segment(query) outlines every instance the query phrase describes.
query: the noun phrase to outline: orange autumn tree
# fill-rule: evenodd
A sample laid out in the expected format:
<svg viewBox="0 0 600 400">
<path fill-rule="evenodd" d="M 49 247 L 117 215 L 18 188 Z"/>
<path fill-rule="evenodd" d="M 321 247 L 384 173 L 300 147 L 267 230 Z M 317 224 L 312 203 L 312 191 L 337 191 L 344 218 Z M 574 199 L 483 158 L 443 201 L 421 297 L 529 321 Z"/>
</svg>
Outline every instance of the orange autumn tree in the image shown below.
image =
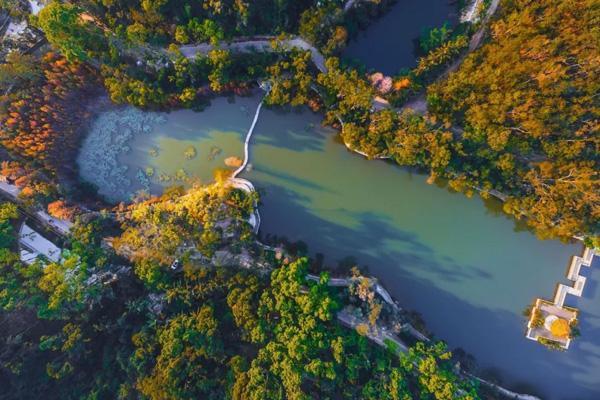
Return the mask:
<svg viewBox="0 0 600 400">
<path fill-rule="evenodd" d="M 47 207 L 48 213 L 52 216 L 58 219 L 67 220 L 72 221 L 77 213 L 77 207 L 69 206 L 66 201 L 62 200 L 56 200 L 56 201 L 49 203 Z"/>
<path fill-rule="evenodd" d="M 588 238 L 587 245 L 597 244 L 600 233 L 600 168 L 598 154 L 600 147 L 600 60 L 600 43 L 597 32 L 600 10 L 597 0 L 557 0 L 510 0 L 502 3 L 495 21 L 491 24 L 489 40 L 479 49 L 468 55 L 457 70 L 428 87 L 428 111 L 438 120 L 465 128 L 455 139 L 462 154 L 460 162 L 454 163 L 454 173 L 467 181 L 468 185 L 499 190 L 509 197 L 504 210 L 518 217 L 526 216 L 527 223 L 543 237 L 563 237 L 582 236 Z"/>
<path fill-rule="evenodd" d="M 15 185 L 21 189 L 19 196 L 23 199 L 31 198 L 35 196 L 48 197 L 54 193 L 55 187 L 47 181 L 43 175 L 37 170 L 16 161 L 2 161 L 0 164 L 0 174 L 12 181 Z"/>
<path fill-rule="evenodd" d="M 20 158 L 34 161 L 53 173 L 63 172 L 72 170 L 71 155 L 78 149 L 78 138 L 82 120 L 85 116 L 85 99 L 95 84 L 95 80 L 89 70 L 81 64 L 68 63 L 64 58 L 53 53 L 48 53 L 41 60 L 43 75 L 41 84 L 18 91 L 11 98 L 7 109 L 0 122 L 0 143 L 12 153 Z"/>
<path fill-rule="evenodd" d="M 562 338 L 568 338 L 570 334 L 570 328 L 568 322 L 564 319 L 559 318 L 552 323 L 551 328 L 551 332 L 554 336 Z"/>
</svg>

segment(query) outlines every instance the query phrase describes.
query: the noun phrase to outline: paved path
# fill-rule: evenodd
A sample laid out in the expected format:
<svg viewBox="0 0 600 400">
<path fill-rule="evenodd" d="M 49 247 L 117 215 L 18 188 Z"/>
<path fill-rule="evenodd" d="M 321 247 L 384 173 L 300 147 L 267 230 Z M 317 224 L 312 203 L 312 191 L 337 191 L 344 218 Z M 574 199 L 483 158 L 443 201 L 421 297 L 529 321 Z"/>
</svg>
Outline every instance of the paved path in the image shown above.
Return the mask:
<svg viewBox="0 0 600 400">
<path fill-rule="evenodd" d="M 357 2 L 357 0 L 348 0 L 344 5 L 344 12 L 348 12 Z"/>
<path fill-rule="evenodd" d="M 439 80 L 443 79 L 453 72 L 457 70 L 465 58 L 467 56 L 478 48 L 481 44 L 485 36 L 485 32 L 487 27 L 487 23 L 497 10 L 500 0 L 492 0 L 492 1 L 482 21 L 480 29 L 475 33 L 473 35 L 469 43 L 468 51 L 466 52 L 451 64 L 441 73 L 437 79 Z M 396 110 L 399 112 L 409 109 L 420 115 L 426 114 L 428 110 L 426 99 L 426 93 L 423 93 Z M 472 5 L 471 12 L 467 21 L 474 22 L 475 15 L 474 12 L 479 6 L 480 0 L 475 0 Z M 386 101 L 377 101 L 377 97 L 374 102 L 374 106 L 375 110 L 390 107 L 389 103 Z"/>
<path fill-rule="evenodd" d="M 193 45 L 185 45 L 178 48 L 186 58 L 193 58 L 198 54 L 206 55 L 212 50 L 216 49 L 227 50 L 235 52 L 250 52 L 255 51 L 270 52 L 274 51 L 272 44 L 274 40 L 278 40 L 276 36 L 268 36 L 241 37 L 227 43 L 222 43 L 216 46 L 209 43 L 201 43 Z M 278 43 L 285 49 L 294 49 L 294 48 L 311 52 L 312 61 L 320 72 L 326 73 L 325 57 L 313 46 L 301 37 L 297 36 L 292 38 L 282 40 Z M 362 0 L 348 0 L 344 5 L 343 9 L 344 13 L 348 11 Z"/>
<path fill-rule="evenodd" d="M 461 16 L 460 21 L 461 22 L 474 22 L 477 17 L 478 17 L 477 12 L 483 1 L 484 0 L 472 0 L 471 4 L 466 9 Z"/>
<path fill-rule="evenodd" d="M 378 326 L 374 327 L 368 326 L 368 321 L 362 320 L 342 309 L 336 315 L 339 322 L 352 329 L 356 329 L 360 325 L 367 325 L 369 329 L 365 336 L 381 347 L 388 348 L 388 343 L 391 342 L 395 344 L 397 354 L 403 354 L 408 352 L 408 348 L 404 342 L 394 334 L 384 328 Z M 509 399 L 520 400 L 541 400 L 538 397 L 526 394 L 517 393 L 471 374 L 462 370 L 461 369 L 460 373 L 479 382 L 479 383 L 492 389 Z"/>
<path fill-rule="evenodd" d="M 21 207 L 23 213 L 39 222 L 44 226 L 60 236 L 67 236 L 69 233 L 73 223 L 69 221 L 56 219 L 47 214 L 45 211 L 36 211 L 34 214 L 28 211 L 25 206 Z M 0 182 L 0 190 L 13 199 L 21 206 L 22 202 L 19 196 L 21 190 L 18 186 L 4 182 Z"/>
<path fill-rule="evenodd" d="M 244 159 L 242 164 L 232 173 L 231 178 L 234 179 L 242 172 L 243 172 L 247 165 L 249 161 L 249 144 L 254 130 L 257 122 L 265 99 L 268 95 L 270 91 L 270 87 L 267 87 L 265 95 L 259 104 L 256 111 L 252 124 L 247 133 L 244 144 Z"/>
<path fill-rule="evenodd" d="M 582 256 L 573 256 L 570 266 L 567 273 L 567 278 L 573 282 L 573 285 L 558 284 L 555 295 L 554 300 L 555 305 L 562 308 L 564 304 L 567 293 L 577 297 L 581 297 L 586 283 L 586 277 L 580 274 L 581 266 L 591 267 L 592 262 L 595 254 L 593 250 L 586 247 Z"/>
<path fill-rule="evenodd" d="M 346 310 L 342 309 L 336 315 L 337 319 L 344 325 L 355 330 L 360 325 L 366 325 L 370 328 L 366 335 L 372 341 L 383 347 L 387 347 L 386 341 L 392 341 L 397 347 L 397 353 L 404 353 L 408 352 L 408 347 L 402 340 L 392 333 L 388 332 L 385 328 L 369 326 L 368 321 L 362 320 L 350 314 Z"/>
<path fill-rule="evenodd" d="M 271 43 L 277 40 L 277 36 L 257 36 L 246 38 L 238 38 L 234 41 L 226 43 L 222 43 L 215 46 L 209 43 L 203 43 L 192 45 L 185 45 L 178 48 L 186 58 L 194 58 L 199 54 L 206 55 L 211 51 L 215 49 L 228 50 L 228 51 L 246 53 L 257 51 L 262 52 L 271 52 L 275 50 Z M 323 55 L 313 46 L 300 37 L 296 37 L 279 41 L 279 45 L 285 49 L 299 49 L 311 52 L 311 57 L 313 62 L 319 71 L 326 73 L 325 59 Z"/>
<path fill-rule="evenodd" d="M 438 79 L 442 79 L 451 73 L 457 70 L 460 65 L 463 61 L 466 56 L 477 49 L 481 44 L 485 35 L 487 23 L 497 10 L 500 0 L 493 0 L 489 7 L 481 23 L 481 27 L 471 38 L 469 44 L 468 51 L 453 63 L 442 73 Z"/>
<path fill-rule="evenodd" d="M 217 49 L 246 53 L 257 51 L 262 52 L 270 52 L 275 51 L 273 44 L 275 40 L 284 49 L 298 49 L 310 52 L 313 63 L 320 72 L 327 73 L 327 68 L 325 64 L 325 57 L 312 45 L 300 37 L 295 37 L 278 41 L 277 36 L 265 36 L 240 37 L 230 42 L 213 45 L 209 43 L 202 43 L 191 45 L 183 45 L 179 49 L 183 56 L 190 59 L 194 58 L 199 54 L 206 56 L 210 51 Z M 456 70 L 468 54 L 479 47 L 484 37 L 487 22 L 497 9 L 500 0 L 493 0 L 483 19 L 481 28 L 471 37 L 468 51 L 445 70 L 438 79 L 442 79 L 450 73 Z M 401 112 L 409 108 L 421 115 L 427 113 L 427 105 L 424 93 L 397 110 Z M 376 96 L 373 100 L 373 107 L 375 111 L 391 107 L 388 101 L 383 98 Z M 468 21 L 473 21 L 478 4 L 482 0 L 474 0 Z M 344 7 L 345 13 L 358 2 L 354 0 L 348 0 Z"/>
</svg>

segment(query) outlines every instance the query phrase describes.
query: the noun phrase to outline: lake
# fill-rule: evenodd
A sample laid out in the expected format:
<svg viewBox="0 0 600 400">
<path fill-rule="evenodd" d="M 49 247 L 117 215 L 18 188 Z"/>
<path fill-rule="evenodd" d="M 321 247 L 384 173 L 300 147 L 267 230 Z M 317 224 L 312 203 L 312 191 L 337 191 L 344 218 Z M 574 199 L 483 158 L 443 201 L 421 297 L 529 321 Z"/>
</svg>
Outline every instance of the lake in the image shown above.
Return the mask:
<svg viewBox="0 0 600 400">
<path fill-rule="evenodd" d="M 475 356 L 483 375 L 499 376 L 512 389 L 538 394 L 545 399 L 596 399 L 600 389 L 600 263 L 583 271 L 589 276 L 583 299 L 568 298 L 570 305 L 579 306 L 582 337 L 576 339 L 566 353 L 555 352 L 525 338 L 525 319 L 520 313 L 537 297 L 552 298 L 556 282 L 566 282 L 565 271 L 572 255 L 581 253 L 581 245 L 539 240 L 530 232 L 517 227 L 514 221 L 498 211 L 499 203 L 466 197 L 426 183 L 426 177 L 383 161 L 370 161 L 349 151 L 340 143 L 335 131 L 320 126 L 321 117 L 308 111 L 285 113 L 263 108 L 251 144 L 251 169 L 241 175 L 253 182 L 261 194 L 261 236 L 276 235 L 307 243 L 311 255 L 325 254 L 325 266 L 334 267 L 342 260 L 368 268 L 404 307 L 419 312 L 436 337 L 447 341 L 452 349 L 459 347 Z M 224 156 L 243 154 L 242 143 L 260 97 L 250 98 L 237 98 L 235 104 L 218 98 L 206 112 L 179 111 L 164 115 L 166 121 L 155 121 L 146 133 L 137 134 L 127 145 L 131 150 L 118 156 L 130 172 L 148 166 L 156 168 L 150 191 L 157 194 L 173 182 L 158 182 L 159 173 L 171 174 L 181 166 L 191 175 L 208 181 L 214 168 L 223 167 Z M 191 142 L 199 151 L 195 159 L 187 161 L 182 154 Z M 207 158 L 212 147 L 224 149 L 218 160 Z M 158 156 L 150 156 L 148 149 L 158 147 Z M 139 188 L 131 177 L 130 193 Z"/>
<path fill-rule="evenodd" d="M 213 100 L 209 112 L 199 113 L 188 110 L 179 110 L 168 113 L 144 112 L 129 106 L 113 108 L 100 114 L 92 125 L 89 133 L 84 140 L 77 160 L 81 176 L 99 188 L 99 193 L 110 202 L 129 201 L 139 190 L 159 194 L 164 187 L 175 185 L 188 185 L 194 182 L 210 182 L 217 168 L 228 169 L 224 159 L 231 157 L 243 158 L 243 141 L 260 99 L 256 97 L 221 98 Z"/>
<path fill-rule="evenodd" d="M 555 352 L 525 338 L 525 319 L 521 311 L 537 297 L 552 298 L 556 282 L 566 282 L 565 272 L 572 255 L 582 252 L 582 245 L 539 240 L 529 231 L 517 228 L 514 221 L 498 211 L 499 203 L 491 200 L 487 205 L 479 198 L 469 198 L 425 182 L 427 176 L 414 173 L 384 161 L 370 161 L 346 150 L 333 130 L 320 127 L 320 117 L 311 113 L 281 113 L 264 109 L 257 126 L 251 149 L 252 171 L 241 175 L 252 181 L 261 193 L 261 233 L 283 236 L 293 241 L 304 240 L 312 254 L 322 253 L 329 267 L 351 256 L 358 265 L 366 266 L 404 307 L 418 311 L 431 331 L 439 338 L 474 355 L 484 374 L 499 376 L 512 388 L 540 394 L 544 399 L 597 399 L 600 389 L 600 261 L 585 271 L 589 278 L 582 300 L 569 297 L 568 303 L 581 308 L 580 319 L 582 337 L 576 339 L 567 352 Z"/>
<path fill-rule="evenodd" d="M 451 26 L 456 25 L 459 19 L 459 15 L 456 2 L 447 0 L 398 0 L 388 12 L 349 42 L 342 55 L 345 59 L 361 61 L 369 69 L 373 69 L 388 75 L 393 75 L 403 68 L 411 68 L 416 66 L 416 56 L 418 39 L 424 28 L 441 27 L 446 21 Z"/>
</svg>

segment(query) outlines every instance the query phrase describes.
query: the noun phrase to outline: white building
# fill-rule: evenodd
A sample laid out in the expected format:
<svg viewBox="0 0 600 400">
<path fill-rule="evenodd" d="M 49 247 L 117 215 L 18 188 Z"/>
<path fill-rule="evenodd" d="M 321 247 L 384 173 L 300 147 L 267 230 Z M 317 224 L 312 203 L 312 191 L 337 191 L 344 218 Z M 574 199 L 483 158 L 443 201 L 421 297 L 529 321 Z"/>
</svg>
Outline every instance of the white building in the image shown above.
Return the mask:
<svg viewBox="0 0 600 400">
<path fill-rule="evenodd" d="M 62 250 L 54 244 L 24 223 L 19 232 L 19 243 L 21 247 L 21 260 L 26 263 L 29 264 L 33 263 L 38 257 L 42 256 L 53 262 L 58 262 L 60 259 Z"/>
</svg>

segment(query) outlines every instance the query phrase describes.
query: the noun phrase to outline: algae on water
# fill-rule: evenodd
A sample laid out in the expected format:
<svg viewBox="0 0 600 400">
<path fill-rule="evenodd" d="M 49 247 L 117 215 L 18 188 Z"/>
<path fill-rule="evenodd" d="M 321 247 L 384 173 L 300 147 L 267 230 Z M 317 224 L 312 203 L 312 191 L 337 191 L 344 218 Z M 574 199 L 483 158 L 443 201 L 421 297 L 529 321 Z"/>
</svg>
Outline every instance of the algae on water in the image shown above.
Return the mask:
<svg viewBox="0 0 600 400">
<path fill-rule="evenodd" d="M 184 157 L 188 160 L 190 160 L 196 157 L 197 153 L 196 148 L 193 146 L 188 146 L 184 152 Z"/>
<path fill-rule="evenodd" d="M 102 113 L 94 122 L 89 133 L 83 143 L 78 159 L 81 174 L 85 179 L 101 188 L 101 192 L 109 201 L 117 201 L 125 199 L 134 191 L 133 184 L 127 176 L 128 166 L 119 164 L 118 156 L 131 151 L 128 143 L 137 135 L 151 132 L 154 126 L 166 122 L 165 117 L 155 112 L 144 112 L 132 107 L 127 107 L 119 110 L 114 110 Z M 150 185 L 149 178 L 143 170 L 139 170 L 136 174 L 137 183 L 146 191 Z"/>
</svg>

